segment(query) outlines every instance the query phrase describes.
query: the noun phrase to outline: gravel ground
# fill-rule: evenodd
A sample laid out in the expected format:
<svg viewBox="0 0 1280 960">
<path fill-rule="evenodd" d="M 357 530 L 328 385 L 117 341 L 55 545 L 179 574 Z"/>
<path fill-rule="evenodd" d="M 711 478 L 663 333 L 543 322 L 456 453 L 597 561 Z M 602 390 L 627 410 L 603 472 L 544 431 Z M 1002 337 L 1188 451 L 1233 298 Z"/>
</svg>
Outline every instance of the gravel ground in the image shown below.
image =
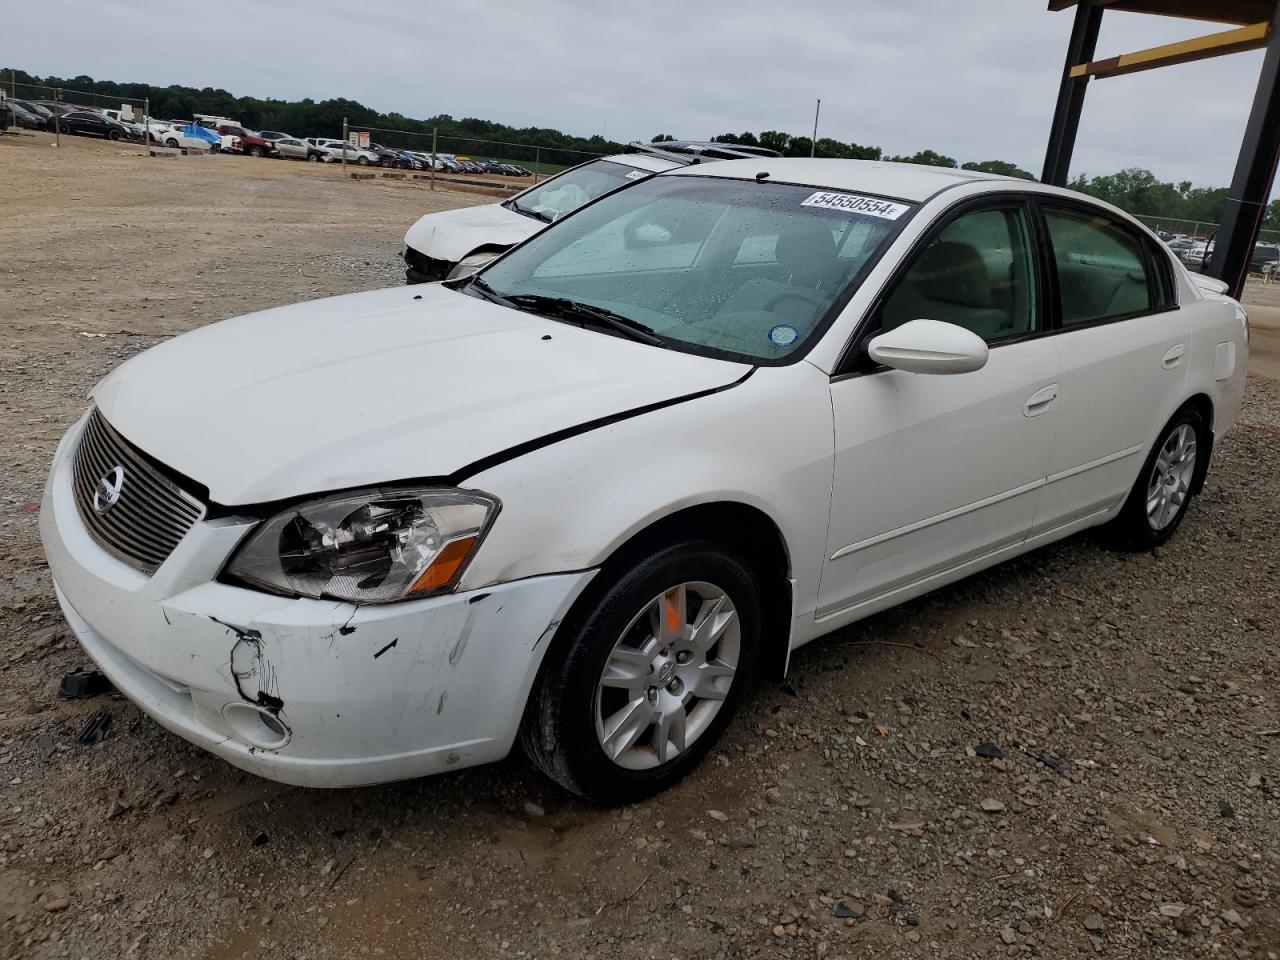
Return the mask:
<svg viewBox="0 0 1280 960">
<path fill-rule="evenodd" d="M 402 184 L 346 183 L 321 168 L 236 158 L 148 161 L 106 144 L 76 142 L 56 155 L 40 142 L 0 142 L 0 186 L 10 215 L 0 221 L 0 302 L 6 303 L 0 365 L 3 463 L 0 492 L 0 957 L 120 958 L 575 957 L 1239 957 L 1280 957 L 1280 763 L 1275 644 L 1280 620 L 1280 391 L 1272 380 L 1252 380 L 1242 428 L 1221 442 L 1207 486 L 1175 540 L 1154 554 L 1117 554 L 1087 535 L 1068 540 L 871 619 L 798 651 L 786 683 L 762 687 L 707 764 L 673 791 L 628 809 L 602 811 L 565 797 L 515 756 L 498 765 L 427 780 L 359 790 L 310 792 L 257 780 L 183 743 L 118 699 L 58 700 L 57 678 L 83 660 L 58 614 L 37 537 L 38 499 L 56 439 L 82 408 L 84 391 L 111 367 L 162 338 L 250 308 L 399 282 L 396 241 L 419 212 L 477 200 Z M 99 707 L 113 715 L 105 741 L 80 746 L 75 735 Z"/>
</svg>

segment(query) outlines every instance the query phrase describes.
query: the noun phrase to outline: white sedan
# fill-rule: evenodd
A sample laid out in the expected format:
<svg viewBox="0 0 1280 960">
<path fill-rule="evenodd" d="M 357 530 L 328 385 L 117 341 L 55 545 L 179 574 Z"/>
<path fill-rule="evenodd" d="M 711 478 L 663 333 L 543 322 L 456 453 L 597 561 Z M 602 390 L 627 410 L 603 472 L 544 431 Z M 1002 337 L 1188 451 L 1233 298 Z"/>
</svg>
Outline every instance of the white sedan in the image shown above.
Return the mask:
<svg viewBox="0 0 1280 960">
<path fill-rule="evenodd" d="M 794 648 L 865 616 L 1088 527 L 1106 525 L 1117 541 L 1147 550 L 1171 536 L 1203 483 L 1214 445 L 1235 422 L 1245 383 L 1246 315 L 1214 280 L 1192 277 L 1144 226 L 1117 210 L 1066 190 L 974 173 L 874 162 L 762 158 L 677 168 L 587 204 L 463 281 L 347 295 L 238 317 L 170 340 L 128 361 L 92 390 L 93 405 L 59 445 L 41 511 L 42 536 L 63 612 L 83 647 L 122 692 L 166 727 L 246 770 L 289 783 L 334 787 L 413 777 L 501 759 L 519 739 L 536 764 L 569 790 L 599 801 L 631 800 L 671 784 L 707 754 L 759 677 L 781 675 Z"/>
<path fill-rule="evenodd" d="M 417 220 L 405 234 L 406 280 L 410 283 L 430 282 L 469 275 L 511 247 L 544 229 L 547 225 L 602 194 L 651 175 L 680 166 L 681 161 L 647 153 L 632 153 L 593 159 L 532 186 L 506 201 L 426 214 Z"/>
</svg>

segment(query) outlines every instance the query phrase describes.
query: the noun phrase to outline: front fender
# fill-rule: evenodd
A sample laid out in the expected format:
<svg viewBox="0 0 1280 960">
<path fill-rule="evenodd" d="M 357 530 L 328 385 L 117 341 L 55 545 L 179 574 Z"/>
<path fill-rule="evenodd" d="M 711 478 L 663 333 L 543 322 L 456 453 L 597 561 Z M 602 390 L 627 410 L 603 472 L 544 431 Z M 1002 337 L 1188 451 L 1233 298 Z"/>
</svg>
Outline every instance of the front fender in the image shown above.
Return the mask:
<svg viewBox="0 0 1280 960">
<path fill-rule="evenodd" d="M 495 465 L 465 480 L 464 486 L 486 490 L 501 498 L 503 509 L 463 578 L 461 590 L 547 573 L 589 569 L 600 565 L 621 545 L 652 524 L 686 507 L 719 502 L 741 503 L 759 509 L 778 526 L 791 559 L 796 616 L 813 612 L 822 564 L 832 485 L 833 428 L 828 377 L 806 362 L 762 369 L 735 387 L 596 428 Z"/>
</svg>

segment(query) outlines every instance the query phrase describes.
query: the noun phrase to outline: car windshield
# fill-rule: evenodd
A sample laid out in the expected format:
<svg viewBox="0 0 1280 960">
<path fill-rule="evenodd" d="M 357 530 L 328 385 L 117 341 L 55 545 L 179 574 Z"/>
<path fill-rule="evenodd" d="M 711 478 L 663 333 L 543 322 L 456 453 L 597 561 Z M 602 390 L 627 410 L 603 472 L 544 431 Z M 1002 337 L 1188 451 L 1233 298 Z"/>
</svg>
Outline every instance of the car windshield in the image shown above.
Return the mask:
<svg viewBox="0 0 1280 960">
<path fill-rule="evenodd" d="M 563 308 L 565 301 L 605 311 L 655 335 L 666 347 L 775 364 L 803 351 L 842 292 L 860 282 L 913 208 L 907 203 L 813 187 L 701 176 L 662 176 L 612 194 L 530 240 L 479 274 L 476 293 L 536 311 L 552 297 Z"/>
<path fill-rule="evenodd" d="M 509 201 L 508 206 L 517 212 L 549 222 L 553 222 L 594 199 L 633 180 L 649 176 L 651 172 L 622 163 L 606 160 L 595 160 L 559 175 Z"/>
</svg>

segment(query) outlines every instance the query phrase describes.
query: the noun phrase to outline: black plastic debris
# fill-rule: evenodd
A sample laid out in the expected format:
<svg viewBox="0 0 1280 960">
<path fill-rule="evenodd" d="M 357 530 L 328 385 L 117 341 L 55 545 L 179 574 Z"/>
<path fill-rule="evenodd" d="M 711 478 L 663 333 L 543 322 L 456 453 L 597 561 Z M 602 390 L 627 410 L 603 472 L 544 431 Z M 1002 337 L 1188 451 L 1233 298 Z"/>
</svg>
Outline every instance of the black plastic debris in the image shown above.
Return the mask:
<svg viewBox="0 0 1280 960">
<path fill-rule="evenodd" d="M 979 757 L 990 759 L 1002 759 L 1004 756 L 1002 749 L 998 746 L 992 743 L 982 743 L 974 748 L 975 754 Z"/>
<path fill-rule="evenodd" d="M 89 698 L 110 692 L 113 688 L 111 683 L 104 674 L 95 669 L 78 669 L 66 672 L 60 681 L 59 696 L 66 699 L 80 699 Z"/>
<path fill-rule="evenodd" d="M 112 714 L 104 708 L 98 708 L 89 717 L 76 738 L 78 743 L 86 745 L 92 745 L 100 742 L 105 738 L 106 734 L 112 723 Z"/>
</svg>

